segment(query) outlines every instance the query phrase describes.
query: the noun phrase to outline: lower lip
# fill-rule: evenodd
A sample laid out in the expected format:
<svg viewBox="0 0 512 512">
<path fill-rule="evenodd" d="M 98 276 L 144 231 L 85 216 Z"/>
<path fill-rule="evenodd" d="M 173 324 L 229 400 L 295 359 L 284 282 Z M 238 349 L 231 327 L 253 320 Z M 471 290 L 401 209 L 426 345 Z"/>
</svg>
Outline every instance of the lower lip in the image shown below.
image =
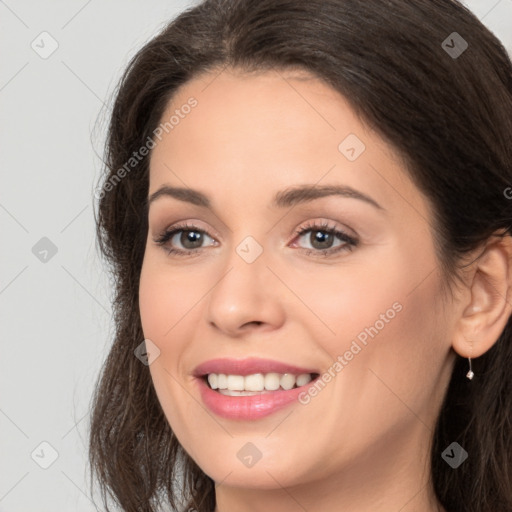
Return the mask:
<svg viewBox="0 0 512 512">
<path fill-rule="evenodd" d="M 306 385 L 288 390 L 282 390 L 248 396 L 227 396 L 211 389 L 208 385 L 202 378 L 197 378 L 203 403 L 216 415 L 229 419 L 244 420 L 255 420 L 267 416 L 280 410 L 290 405 L 294 402 L 298 402 L 298 396 L 308 388 L 314 381 L 312 381 Z"/>
</svg>

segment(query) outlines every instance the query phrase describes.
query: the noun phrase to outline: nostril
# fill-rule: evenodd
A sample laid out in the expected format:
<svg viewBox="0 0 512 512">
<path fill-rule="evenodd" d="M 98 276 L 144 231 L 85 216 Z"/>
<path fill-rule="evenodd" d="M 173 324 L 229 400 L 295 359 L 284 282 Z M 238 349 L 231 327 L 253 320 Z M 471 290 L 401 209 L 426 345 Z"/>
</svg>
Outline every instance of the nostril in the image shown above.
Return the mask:
<svg viewBox="0 0 512 512">
<path fill-rule="evenodd" d="M 248 323 L 244 324 L 244 328 L 246 326 L 254 325 L 258 326 L 264 323 L 261 321 L 250 321 L 252 322 L 246 322 Z"/>
</svg>

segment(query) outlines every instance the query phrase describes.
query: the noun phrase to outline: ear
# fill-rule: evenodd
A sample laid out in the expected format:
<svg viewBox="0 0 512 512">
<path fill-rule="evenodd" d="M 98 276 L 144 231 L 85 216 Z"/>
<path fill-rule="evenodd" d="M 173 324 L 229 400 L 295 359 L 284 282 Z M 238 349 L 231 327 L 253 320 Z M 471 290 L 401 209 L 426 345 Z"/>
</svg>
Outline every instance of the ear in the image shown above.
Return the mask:
<svg viewBox="0 0 512 512">
<path fill-rule="evenodd" d="M 461 316 L 458 320 L 452 341 L 453 348 L 460 356 L 475 358 L 483 354 L 491 348 L 498 339 L 506 325 L 512 310 L 512 237 L 508 235 L 495 235 L 490 238 L 481 254 L 472 265 L 468 279 L 469 287 L 463 295 L 462 312 Z"/>
</svg>

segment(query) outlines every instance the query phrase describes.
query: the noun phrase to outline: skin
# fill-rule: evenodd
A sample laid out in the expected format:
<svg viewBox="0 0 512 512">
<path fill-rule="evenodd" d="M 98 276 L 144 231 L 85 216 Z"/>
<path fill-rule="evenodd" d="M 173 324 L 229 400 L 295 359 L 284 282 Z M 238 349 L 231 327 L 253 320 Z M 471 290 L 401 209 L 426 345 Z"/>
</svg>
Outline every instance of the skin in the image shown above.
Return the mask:
<svg viewBox="0 0 512 512">
<path fill-rule="evenodd" d="M 395 151 L 357 118 L 346 99 L 321 81 L 304 73 L 268 71 L 252 75 L 230 69 L 205 74 L 185 84 L 173 99 L 162 119 L 166 120 L 193 95 L 199 104 L 159 141 L 151 154 L 149 195 L 164 185 L 197 189 L 211 199 L 212 211 L 171 197 L 160 197 L 150 205 L 148 238 L 140 281 L 140 312 L 145 337 L 157 345 L 161 354 L 149 367 L 161 406 L 180 443 L 205 473 L 216 482 L 217 512 L 269 511 L 385 511 L 418 512 L 442 510 L 428 482 L 431 437 L 456 355 L 477 357 L 493 346 L 510 314 L 510 240 L 493 240 L 486 246 L 480 259 L 468 267 L 463 281 L 450 296 L 443 294 L 443 279 L 435 249 L 430 204 L 408 176 Z M 192 372 L 199 363 L 215 358 L 263 357 L 325 372 L 366 327 L 372 326 L 397 302 L 402 308 L 307 405 L 296 403 L 257 421 L 228 420 L 215 415 L 203 406 Z M 270 205 L 274 193 L 301 184 L 349 186 L 373 198 L 382 209 L 355 198 L 332 196 L 281 209 Z M 153 240 L 180 220 L 206 231 L 202 251 L 191 256 L 174 256 Z M 296 228 L 325 221 L 357 238 L 358 245 L 326 257 L 311 245 L 311 232 L 297 237 Z M 349 134 L 355 134 L 367 147 L 355 161 L 349 161 L 337 148 Z M 254 238 L 264 251 L 253 263 L 246 263 L 235 250 L 248 235 Z M 249 469 L 238 459 L 237 452 L 249 441 L 261 451 L 261 459 Z M 188 251 L 176 235 L 173 247 Z M 344 243 L 334 238 L 331 248 Z"/>
</svg>

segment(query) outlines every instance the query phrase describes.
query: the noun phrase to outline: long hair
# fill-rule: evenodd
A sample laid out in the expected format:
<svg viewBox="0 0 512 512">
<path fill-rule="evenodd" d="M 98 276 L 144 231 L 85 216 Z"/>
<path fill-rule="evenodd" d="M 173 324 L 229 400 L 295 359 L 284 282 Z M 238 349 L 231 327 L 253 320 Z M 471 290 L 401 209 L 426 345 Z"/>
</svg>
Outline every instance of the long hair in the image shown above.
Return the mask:
<svg viewBox="0 0 512 512">
<path fill-rule="evenodd" d="M 407 173 L 433 206 L 436 249 L 439 261 L 449 284 L 460 275 L 462 258 L 496 232 L 511 234 L 512 202 L 504 191 L 512 184 L 512 62 L 499 40 L 460 2 L 447 0 L 207 0 L 181 13 L 133 57 L 118 85 L 106 143 L 105 164 L 96 216 L 98 245 L 110 268 L 115 284 L 114 316 L 115 336 L 92 397 L 89 449 L 91 471 L 99 480 L 106 509 L 109 496 L 126 512 L 155 511 L 160 504 L 177 509 L 183 505 L 201 512 L 211 512 L 215 505 L 214 483 L 187 454 L 172 432 L 157 398 L 148 368 L 134 356 L 134 350 L 143 340 L 138 301 L 138 289 L 147 233 L 148 156 L 134 164 L 130 159 L 152 137 L 167 104 L 180 86 L 204 71 L 219 72 L 228 66 L 247 71 L 303 69 L 318 77 L 344 96 L 359 117 L 397 151 L 405 163 Z M 438 499 L 448 512 L 510 512 L 512 508 L 512 326 L 510 321 L 490 351 L 473 361 L 477 380 L 465 380 L 466 360 L 457 358 L 435 429 L 431 454 L 431 481 Z M 443 461 L 440 453 L 455 440 L 469 453 L 469 457 L 456 471 Z"/>
</svg>

